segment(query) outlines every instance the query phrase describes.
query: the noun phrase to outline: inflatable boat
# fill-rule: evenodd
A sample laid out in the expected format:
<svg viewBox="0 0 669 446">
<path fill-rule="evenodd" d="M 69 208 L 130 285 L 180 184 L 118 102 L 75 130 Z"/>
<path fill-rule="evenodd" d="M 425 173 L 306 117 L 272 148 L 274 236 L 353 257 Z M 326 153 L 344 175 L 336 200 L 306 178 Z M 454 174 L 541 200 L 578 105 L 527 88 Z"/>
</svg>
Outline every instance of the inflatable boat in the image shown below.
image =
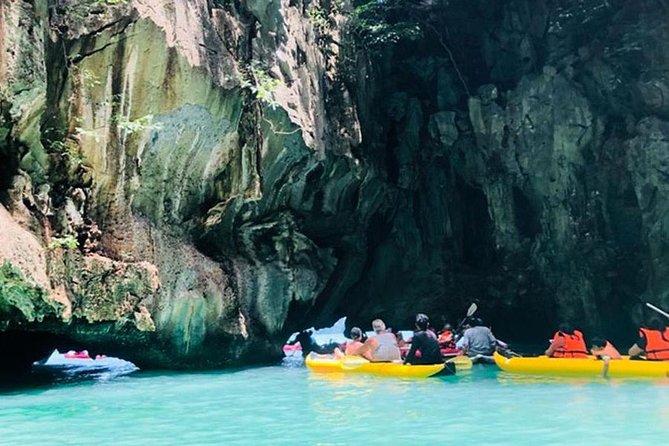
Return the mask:
<svg viewBox="0 0 669 446">
<path fill-rule="evenodd" d="M 136 365 L 131 362 L 118 358 L 101 355 L 91 358 L 86 351 L 61 353 L 55 349 L 47 358 L 33 363 L 31 368 L 35 372 L 44 372 L 69 375 L 96 374 L 110 373 L 116 376 L 131 373 L 139 369 Z"/>
</svg>

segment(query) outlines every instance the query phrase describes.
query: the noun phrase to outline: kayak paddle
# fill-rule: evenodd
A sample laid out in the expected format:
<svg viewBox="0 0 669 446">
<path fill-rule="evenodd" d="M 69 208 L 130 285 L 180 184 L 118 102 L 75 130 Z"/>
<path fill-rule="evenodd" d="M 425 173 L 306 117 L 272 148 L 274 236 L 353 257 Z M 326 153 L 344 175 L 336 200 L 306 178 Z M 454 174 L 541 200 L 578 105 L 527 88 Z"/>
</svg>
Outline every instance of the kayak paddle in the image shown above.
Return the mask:
<svg viewBox="0 0 669 446">
<path fill-rule="evenodd" d="M 461 321 L 460 322 L 454 332 L 457 333 L 466 320 L 474 314 L 477 310 L 477 305 L 476 303 L 472 303 L 468 309 L 466 315 L 466 317 Z"/>
<path fill-rule="evenodd" d="M 640 296 L 639 299 L 644 305 L 662 315 L 668 318 L 669 318 L 669 313 L 666 312 L 651 303 L 644 301 Z"/>
<path fill-rule="evenodd" d="M 447 363 L 454 363 L 456 366 L 457 370 L 471 369 L 472 367 L 472 361 L 469 357 L 461 355 L 462 356 L 455 356 L 445 361 Z"/>
</svg>

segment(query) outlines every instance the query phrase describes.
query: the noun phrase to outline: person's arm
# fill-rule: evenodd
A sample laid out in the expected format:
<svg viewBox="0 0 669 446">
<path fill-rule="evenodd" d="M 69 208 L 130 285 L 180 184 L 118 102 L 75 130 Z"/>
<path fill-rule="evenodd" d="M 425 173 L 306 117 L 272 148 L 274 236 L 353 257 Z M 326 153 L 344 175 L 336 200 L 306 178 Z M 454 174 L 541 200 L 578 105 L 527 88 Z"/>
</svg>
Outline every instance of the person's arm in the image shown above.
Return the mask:
<svg viewBox="0 0 669 446">
<path fill-rule="evenodd" d="M 372 352 L 376 346 L 376 340 L 373 338 L 368 338 L 363 344 L 355 349 L 352 353 L 354 355 L 359 355 L 364 357 L 370 360 L 372 359 Z"/>
<path fill-rule="evenodd" d="M 456 343 L 456 348 L 466 352 L 468 348 L 468 338 L 465 333 Z"/>
<path fill-rule="evenodd" d="M 414 335 L 412 339 L 411 347 L 404 361 L 404 364 L 410 364 L 414 361 L 415 357 L 415 354 L 419 347 L 420 341 L 419 337 Z"/>
<path fill-rule="evenodd" d="M 352 355 L 361 355 L 365 353 L 369 350 L 369 340 L 370 342 L 369 338 L 366 342 L 358 346 L 353 348 L 351 352 Z"/>
<path fill-rule="evenodd" d="M 641 355 L 645 353 L 645 350 L 647 345 L 647 341 L 644 333 L 640 331 L 639 337 L 635 344 L 630 347 L 628 353 L 630 357 L 636 357 Z"/>
<path fill-rule="evenodd" d="M 359 347 L 363 344 L 362 343 L 358 341 L 354 341 L 351 343 L 346 345 L 346 347 L 344 351 L 345 355 L 354 355 L 354 351 Z"/>
<path fill-rule="evenodd" d="M 635 342 L 635 344 L 631 346 L 628 352 L 628 353 L 630 357 L 636 357 L 644 353 L 644 349 L 640 348 Z"/>
<path fill-rule="evenodd" d="M 604 363 L 602 372 L 602 376 L 605 378 L 608 378 L 608 373 L 610 357 L 605 355 L 601 357 Z"/>
<path fill-rule="evenodd" d="M 490 347 L 493 352 L 496 351 L 497 343 L 497 341 L 494 335 L 490 329 L 487 333 Z"/>
<path fill-rule="evenodd" d="M 411 347 L 405 359 L 404 360 L 404 364 L 410 364 L 414 361 L 415 357 L 415 352 L 416 354 L 417 348 L 415 342 L 411 344 Z"/>
<path fill-rule="evenodd" d="M 562 337 L 558 337 L 557 339 L 553 341 L 545 352 L 545 355 L 550 357 L 554 354 L 557 349 L 564 346 L 565 342 L 564 338 Z"/>
</svg>

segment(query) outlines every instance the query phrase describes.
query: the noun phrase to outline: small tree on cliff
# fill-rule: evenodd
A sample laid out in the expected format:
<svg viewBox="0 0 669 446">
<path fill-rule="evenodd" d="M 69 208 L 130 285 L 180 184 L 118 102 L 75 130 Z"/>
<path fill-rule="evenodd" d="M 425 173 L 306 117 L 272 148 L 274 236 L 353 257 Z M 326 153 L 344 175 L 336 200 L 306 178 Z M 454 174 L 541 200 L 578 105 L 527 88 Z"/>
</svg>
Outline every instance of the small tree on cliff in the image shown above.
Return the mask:
<svg viewBox="0 0 669 446">
<path fill-rule="evenodd" d="M 466 93 L 470 95 L 468 86 L 456 62 L 455 57 L 448 43 L 448 32 L 438 20 L 438 16 L 446 13 L 449 6 L 449 0 L 353 0 L 354 7 L 349 22 L 349 33 L 372 54 L 382 55 L 384 50 L 390 46 L 403 42 L 417 41 L 426 37 L 434 38 L 444 50 L 448 56 L 459 79 Z"/>
<path fill-rule="evenodd" d="M 416 12 L 411 10 L 416 7 L 414 3 L 406 0 L 387 0 L 382 2 L 375 0 L 366 0 L 361 2 L 354 8 L 350 22 L 351 30 L 363 44 L 369 48 L 373 49 L 405 40 L 417 40 L 423 36 L 423 31 L 421 27 L 421 21 L 416 18 Z"/>
<path fill-rule="evenodd" d="M 264 68 L 256 61 L 252 61 L 242 74 L 241 83 L 242 88 L 248 88 L 254 95 L 258 99 L 273 109 L 279 106 L 275 93 L 277 88 L 281 85 L 281 81 L 270 76 Z"/>
</svg>

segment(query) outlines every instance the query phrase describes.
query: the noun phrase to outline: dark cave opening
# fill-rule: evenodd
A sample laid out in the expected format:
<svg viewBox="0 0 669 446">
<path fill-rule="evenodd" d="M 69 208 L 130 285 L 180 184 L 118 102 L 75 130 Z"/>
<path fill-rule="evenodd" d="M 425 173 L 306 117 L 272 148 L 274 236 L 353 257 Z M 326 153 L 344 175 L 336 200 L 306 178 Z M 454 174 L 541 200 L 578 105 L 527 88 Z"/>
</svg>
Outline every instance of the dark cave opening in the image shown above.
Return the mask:
<svg viewBox="0 0 669 446">
<path fill-rule="evenodd" d="M 540 223 L 538 219 L 538 215 L 528 197 L 518 188 L 514 186 L 513 191 L 514 210 L 516 227 L 521 237 L 529 238 L 532 239 L 538 235 L 541 229 Z"/>
<path fill-rule="evenodd" d="M 4 103 L 0 102 L 0 201 L 6 201 L 6 197 L 3 196 L 10 187 L 12 179 L 18 170 L 19 164 L 19 159 L 17 155 L 19 151 L 11 144 L 11 124 L 11 117 Z"/>
<path fill-rule="evenodd" d="M 492 220 L 489 215 L 487 201 L 483 191 L 469 185 L 458 177 L 457 188 L 460 198 L 462 242 L 462 264 L 478 270 L 484 270 L 490 267 L 495 261 Z"/>
<path fill-rule="evenodd" d="M 18 165 L 12 157 L 8 156 L 1 143 L 0 144 L 0 202 L 5 203 L 8 201 L 5 195 L 7 190 L 11 187 L 11 182 L 18 169 Z"/>
<path fill-rule="evenodd" d="M 20 373 L 29 371 L 33 362 L 47 357 L 55 348 L 62 352 L 70 350 L 82 350 L 87 347 L 66 336 L 46 332 L 36 331 L 28 331 L 8 330 L 6 331 L 0 331 L 0 355 L 3 359 L 0 363 L 0 372 L 5 373 Z"/>
<path fill-rule="evenodd" d="M 393 184 L 397 184 L 399 179 L 399 163 L 395 151 L 399 144 L 396 125 L 391 123 L 387 135 L 387 143 L 385 146 L 385 165 L 388 178 L 388 181 Z"/>
</svg>

